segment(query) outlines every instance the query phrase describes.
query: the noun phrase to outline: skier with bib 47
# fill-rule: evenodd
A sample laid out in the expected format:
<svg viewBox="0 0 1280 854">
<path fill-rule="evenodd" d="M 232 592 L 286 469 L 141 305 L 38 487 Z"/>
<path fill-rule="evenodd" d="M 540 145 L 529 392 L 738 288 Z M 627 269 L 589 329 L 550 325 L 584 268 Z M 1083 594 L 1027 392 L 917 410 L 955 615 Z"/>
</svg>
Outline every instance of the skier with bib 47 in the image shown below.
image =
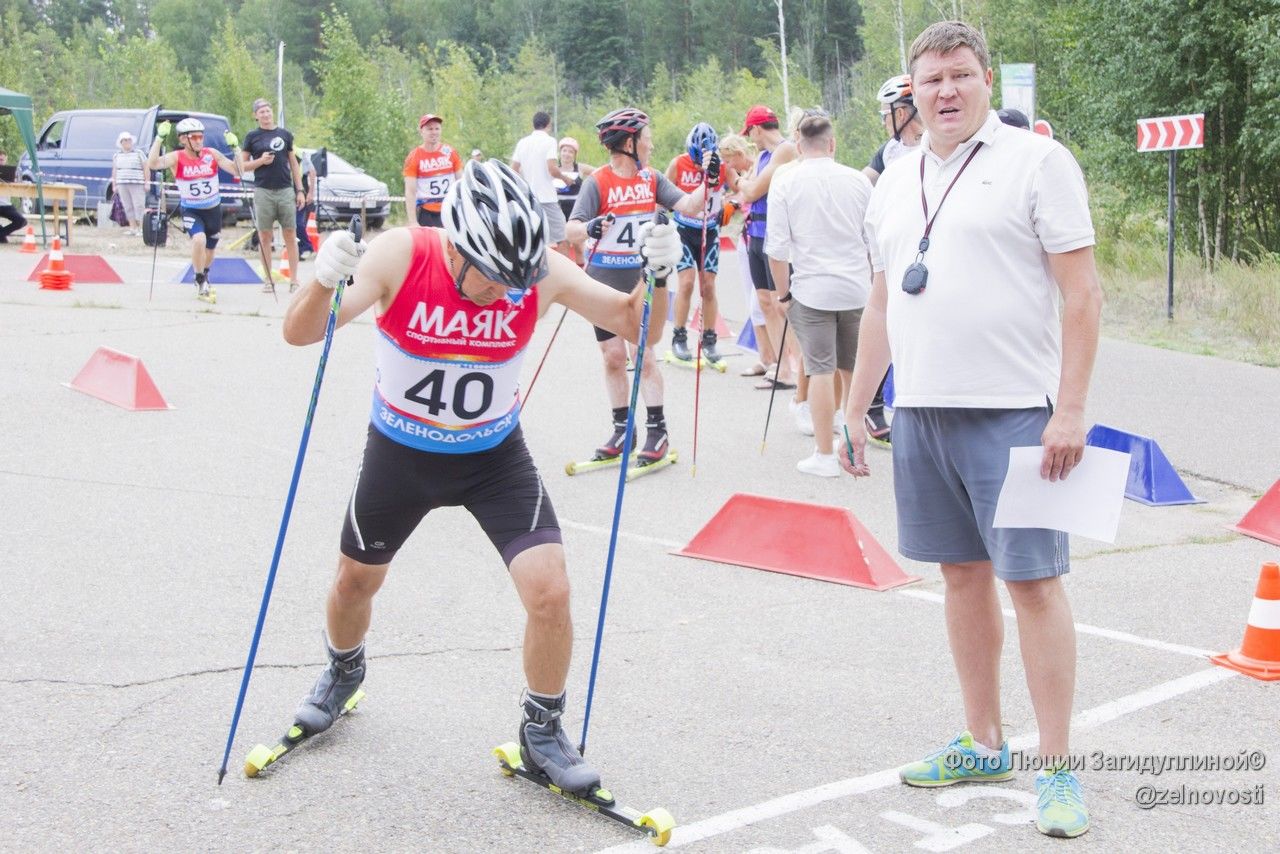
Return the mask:
<svg viewBox="0 0 1280 854">
<path fill-rule="evenodd" d="M 591 238 L 593 248 L 585 272 L 615 290 L 630 294 L 641 290 L 642 268 L 646 266 L 656 275 L 651 327 L 641 375 L 641 390 L 646 406 L 646 439 L 638 457 L 640 467 L 664 461 L 669 449 L 663 403 L 664 386 L 652 343 L 660 340 L 667 309 L 666 279 L 681 258 L 681 246 L 674 224 L 652 224 L 655 211 L 660 205 L 686 217 L 697 217 L 703 209 L 702 190 L 685 194 L 663 174 L 648 167 L 653 145 L 648 116 L 637 108 L 627 107 L 609 113 L 596 124 L 601 144 L 609 151 L 609 162 L 585 178 L 567 228 L 568 240 L 573 243 Z M 595 451 L 595 460 L 620 458 L 624 446 L 629 385 L 626 374 L 627 346 L 612 331 L 597 324 L 595 332 L 604 362 L 606 388 L 612 412 L 613 431 L 607 442 Z M 674 248 L 675 257 L 670 264 L 645 263 L 641 245 L 647 241 Z M 713 150 L 705 154 L 703 168 L 710 166 Z"/>
</svg>

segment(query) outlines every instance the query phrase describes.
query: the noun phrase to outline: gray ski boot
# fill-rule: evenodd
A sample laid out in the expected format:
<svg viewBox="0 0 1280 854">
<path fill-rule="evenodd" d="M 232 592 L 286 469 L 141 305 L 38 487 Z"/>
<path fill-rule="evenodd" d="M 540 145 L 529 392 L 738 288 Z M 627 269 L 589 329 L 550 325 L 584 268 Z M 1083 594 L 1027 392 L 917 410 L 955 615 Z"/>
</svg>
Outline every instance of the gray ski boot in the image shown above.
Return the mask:
<svg viewBox="0 0 1280 854">
<path fill-rule="evenodd" d="M 565 694 L 552 698 L 535 696 L 526 691 L 523 700 L 523 716 L 519 735 L 522 757 L 527 766 L 545 775 L 559 788 L 582 797 L 591 796 L 600 786 L 600 774 L 588 764 L 571 745 L 560 723 L 565 704 Z"/>
<path fill-rule="evenodd" d="M 693 356 L 688 347 L 688 333 L 686 328 L 682 327 L 673 328 L 672 337 L 672 356 L 679 361 L 688 362 L 692 360 Z"/>
<path fill-rule="evenodd" d="M 702 332 L 701 345 L 701 353 L 703 358 L 708 362 L 712 364 L 719 363 L 723 357 L 718 352 L 716 348 L 718 340 L 718 336 L 714 329 L 707 329 Z"/>
<path fill-rule="evenodd" d="M 327 730 L 340 715 L 345 703 L 360 687 L 366 672 L 363 642 L 356 650 L 339 657 L 328 646 L 329 664 L 320 676 L 308 696 L 303 699 L 295 714 L 295 723 L 302 728 L 308 737 Z"/>
</svg>

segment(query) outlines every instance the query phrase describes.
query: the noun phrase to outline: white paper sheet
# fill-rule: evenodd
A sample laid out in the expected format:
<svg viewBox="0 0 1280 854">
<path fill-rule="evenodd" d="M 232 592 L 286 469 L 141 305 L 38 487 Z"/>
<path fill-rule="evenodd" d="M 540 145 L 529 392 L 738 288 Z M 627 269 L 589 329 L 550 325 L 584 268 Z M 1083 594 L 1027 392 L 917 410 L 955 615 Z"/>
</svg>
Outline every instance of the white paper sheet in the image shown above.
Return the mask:
<svg viewBox="0 0 1280 854">
<path fill-rule="evenodd" d="M 994 519 L 994 528 L 1043 528 L 1063 531 L 1110 543 L 1116 539 L 1131 456 L 1127 453 L 1087 445 L 1082 459 L 1066 479 L 1053 482 L 1040 477 L 1043 447 L 1011 447 L 1008 471 L 1000 493 Z"/>
</svg>

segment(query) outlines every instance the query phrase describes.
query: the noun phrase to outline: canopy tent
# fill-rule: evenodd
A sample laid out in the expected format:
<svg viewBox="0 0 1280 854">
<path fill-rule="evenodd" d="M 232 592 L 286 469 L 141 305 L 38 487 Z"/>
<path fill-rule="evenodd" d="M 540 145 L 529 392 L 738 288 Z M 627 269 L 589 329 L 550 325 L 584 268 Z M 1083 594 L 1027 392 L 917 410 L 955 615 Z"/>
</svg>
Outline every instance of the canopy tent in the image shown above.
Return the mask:
<svg viewBox="0 0 1280 854">
<path fill-rule="evenodd" d="M 0 115 L 12 114 L 18 126 L 19 130 L 31 159 L 33 174 L 37 190 L 37 211 L 44 211 L 42 183 L 37 155 L 31 97 L 0 87 Z M 41 217 L 41 231 L 42 241 L 47 245 L 47 237 L 43 217 Z"/>
</svg>

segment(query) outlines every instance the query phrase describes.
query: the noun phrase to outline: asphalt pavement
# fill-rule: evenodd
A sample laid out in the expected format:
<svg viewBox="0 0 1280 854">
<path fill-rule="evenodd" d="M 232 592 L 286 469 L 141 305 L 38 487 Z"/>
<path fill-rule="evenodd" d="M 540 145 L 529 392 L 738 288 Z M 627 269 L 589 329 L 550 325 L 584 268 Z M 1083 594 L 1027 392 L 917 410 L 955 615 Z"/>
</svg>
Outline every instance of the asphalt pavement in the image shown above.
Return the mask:
<svg viewBox="0 0 1280 854">
<path fill-rule="evenodd" d="M 282 734 L 323 663 L 323 606 L 369 414 L 374 328 L 367 316 L 337 333 L 260 650 L 224 784 L 216 778 L 285 499 L 320 349 L 286 346 L 279 331 L 288 295 L 225 284 L 212 308 L 174 280 L 185 266 L 180 245 L 163 250 L 149 300 L 150 257 L 107 256 L 126 283 L 48 292 L 25 280 L 36 258 L 8 246 L 0 254 L 0 484 L 7 554 L 0 565 L 6 619 L 0 626 L 9 717 L 0 746 L 0 850 L 366 850 L 447 852 L 648 850 L 642 836 L 499 771 L 490 749 L 517 736 L 523 611 L 487 538 L 463 510 L 432 512 L 399 555 L 374 608 L 366 699 L 351 716 L 255 780 L 239 773 L 248 749 Z M 1072 843 L 1044 838 L 1031 825 L 1032 769 L 999 786 L 920 791 L 898 785 L 893 769 L 948 741 L 962 726 L 936 567 L 897 559 L 920 582 L 883 593 L 673 555 L 737 492 L 848 508 L 892 555 L 897 551 L 889 452 L 871 450 L 872 478 L 817 479 L 794 470 L 813 441 L 797 433 L 780 393 L 764 450 L 760 447 L 768 396 L 737 375 L 754 357 L 732 354 L 728 373 L 701 375 L 696 477 L 692 475 L 695 372 L 666 365 L 666 408 L 679 463 L 627 486 L 586 754 L 620 800 L 641 810 L 663 806 L 680 822 L 670 844 L 696 852 L 1081 851 L 1280 850 L 1280 684 L 1255 681 L 1210 664 L 1205 655 L 1239 646 L 1261 562 L 1280 559 L 1280 548 L 1227 531 L 1280 476 L 1280 371 L 1106 339 L 1101 348 L 1089 405 L 1090 420 L 1155 438 L 1202 504 L 1155 508 L 1127 501 L 1117 543 L 1074 539 L 1068 586 L 1080 639 L 1074 742 L 1094 826 Z M 573 591 L 575 654 L 569 685 L 568 729 L 578 739 L 617 486 L 616 471 L 565 477 L 564 464 L 586 458 L 610 429 L 597 348 L 588 323 L 571 316 L 557 338 L 521 422 L 563 526 Z M 132 413 L 65 387 L 101 345 L 138 356 L 173 409 Z M 1004 653 L 1004 723 L 1015 748 L 1035 757 L 1034 723 L 1010 617 Z M 736 265 L 728 262 L 718 290 L 734 333 L 746 313 Z M 835 535 L 799 511 L 777 521 L 780 544 Z M 1142 787 L 1228 800 L 1210 805 L 1140 805 Z M 541 321 L 525 365 L 526 383 L 549 342 L 560 307 Z M 1151 761 L 1172 756 L 1184 769 L 1152 773 Z"/>
</svg>

